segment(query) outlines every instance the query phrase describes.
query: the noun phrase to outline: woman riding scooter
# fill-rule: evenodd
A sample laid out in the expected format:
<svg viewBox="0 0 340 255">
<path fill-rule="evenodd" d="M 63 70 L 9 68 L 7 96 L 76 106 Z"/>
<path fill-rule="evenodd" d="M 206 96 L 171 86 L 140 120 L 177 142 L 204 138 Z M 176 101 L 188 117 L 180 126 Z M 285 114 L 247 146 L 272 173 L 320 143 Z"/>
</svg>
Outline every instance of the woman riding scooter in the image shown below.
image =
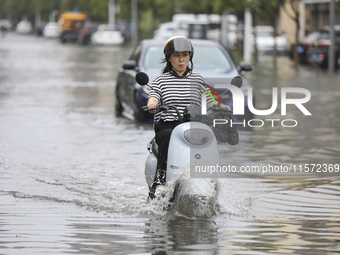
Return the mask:
<svg viewBox="0 0 340 255">
<path fill-rule="evenodd" d="M 152 84 L 147 105 L 148 109 L 156 108 L 159 103 L 166 105 L 171 105 L 176 107 L 182 116 L 187 106 L 194 104 L 201 105 L 201 97 L 204 92 L 202 89 L 206 83 L 203 77 L 199 74 L 193 72 L 193 61 L 194 49 L 191 42 L 187 38 L 180 36 L 169 38 L 164 47 L 164 53 L 165 57 L 163 61 L 166 65 L 162 74 L 155 78 Z M 176 113 L 171 110 L 159 112 L 154 110 L 150 112 L 156 113 L 154 119 L 155 138 L 158 148 L 157 169 L 154 181 L 149 191 L 149 196 L 152 200 L 155 196 L 155 192 L 157 185 L 164 185 L 166 178 L 166 168 L 169 142 L 172 131 L 175 127 L 181 123 L 178 119 Z M 210 97 L 207 103 L 207 107 L 211 107 L 214 103 Z M 188 66 L 190 61 L 191 67 Z M 223 106 L 228 108 L 228 106 Z"/>
</svg>

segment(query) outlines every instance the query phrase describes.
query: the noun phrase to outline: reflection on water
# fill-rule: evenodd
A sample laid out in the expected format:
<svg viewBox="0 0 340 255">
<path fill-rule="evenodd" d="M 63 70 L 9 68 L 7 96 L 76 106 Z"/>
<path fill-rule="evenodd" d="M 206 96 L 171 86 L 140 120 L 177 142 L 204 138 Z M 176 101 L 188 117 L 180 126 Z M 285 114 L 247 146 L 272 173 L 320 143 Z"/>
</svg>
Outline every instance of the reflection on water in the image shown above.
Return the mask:
<svg viewBox="0 0 340 255">
<path fill-rule="evenodd" d="M 340 251 L 340 186 L 339 175 L 307 173 L 272 174 L 264 173 L 238 173 L 235 178 L 220 178 L 221 191 L 219 198 L 221 213 L 214 218 L 194 219 L 167 213 L 158 202 L 146 203 L 147 188 L 144 178 L 144 162 L 147 156 L 146 144 L 153 136 L 152 125 L 139 124 L 123 118 L 114 118 L 114 87 L 118 69 L 132 49 L 81 47 L 74 45 L 62 45 L 55 41 L 9 34 L 0 45 L 1 56 L 0 61 L 0 164 L 1 178 L 0 182 L 1 212 L 0 230 L 2 254 L 71 254 L 238 254 L 326 254 Z M 240 130 L 240 143 L 235 146 L 220 145 L 221 165 L 250 166 L 268 165 L 339 164 L 339 126 L 340 88 L 337 84 L 338 77 L 329 77 L 320 70 L 302 66 L 298 71 L 293 69 L 288 59 L 282 58 L 276 73 L 264 59 L 247 78 L 253 85 L 258 109 L 270 108 L 272 87 L 302 87 L 311 91 L 312 99 L 305 105 L 313 116 L 304 116 L 300 110 L 293 106 L 287 108 L 288 116 L 281 116 L 279 108 L 271 117 L 277 119 L 297 119 L 298 127 L 288 128 L 266 126 L 249 130 Z"/>
</svg>

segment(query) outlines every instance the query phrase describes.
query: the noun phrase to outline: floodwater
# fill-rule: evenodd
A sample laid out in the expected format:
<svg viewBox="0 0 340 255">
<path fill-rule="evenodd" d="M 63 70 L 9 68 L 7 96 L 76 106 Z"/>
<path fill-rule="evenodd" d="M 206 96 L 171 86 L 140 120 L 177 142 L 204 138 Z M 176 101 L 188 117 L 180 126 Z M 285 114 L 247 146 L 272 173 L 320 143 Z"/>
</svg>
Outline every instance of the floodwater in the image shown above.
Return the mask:
<svg viewBox="0 0 340 255">
<path fill-rule="evenodd" d="M 249 130 L 240 130 L 240 143 L 235 146 L 220 145 L 222 165 L 240 168 L 241 166 L 258 167 L 262 172 L 246 171 L 226 174 L 219 179 L 221 189 L 219 198 L 220 212 L 212 218 L 189 218 L 179 214 L 170 215 L 157 203 L 146 203 L 147 188 L 144 177 L 144 162 L 148 154 L 146 144 L 153 136 L 152 126 L 148 124 L 139 124 L 127 119 L 114 117 L 114 89 L 118 69 L 131 52 L 131 48 L 105 47 L 101 48 L 62 44 L 57 41 L 30 36 L 20 36 L 13 33 L 0 39 L 0 254 L 198 254 L 340 254 L 340 180 L 338 171 L 340 154 L 340 97 L 339 72 L 331 76 L 324 70 L 312 67 L 304 67 L 294 70 L 289 59 L 279 58 L 277 69 L 273 69 L 271 59 L 262 58 L 253 72 L 247 75 L 247 79 L 253 84 L 257 109 L 269 109 L 271 105 L 272 87 L 303 87 L 311 92 L 311 100 L 304 105 L 313 116 L 306 116 L 294 105 L 287 106 L 287 115 L 281 115 L 280 106 L 270 117 L 256 116 L 252 124 L 259 126 Z M 259 121 L 267 118 L 278 120 L 274 122 Z M 296 127 L 286 127 L 295 123 L 286 119 L 297 121 Z M 296 171 L 286 172 L 287 167 Z"/>
</svg>

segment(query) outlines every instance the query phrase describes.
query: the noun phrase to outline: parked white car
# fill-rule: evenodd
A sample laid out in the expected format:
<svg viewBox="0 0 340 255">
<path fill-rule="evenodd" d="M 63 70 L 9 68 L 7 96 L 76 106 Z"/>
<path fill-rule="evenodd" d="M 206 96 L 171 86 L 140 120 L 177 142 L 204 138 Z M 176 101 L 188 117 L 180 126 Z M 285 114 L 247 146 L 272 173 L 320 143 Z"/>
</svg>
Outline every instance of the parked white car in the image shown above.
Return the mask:
<svg viewBox="0 0 340 255">
<path fill-rule="evenodd" d="M 269 26 L 257 26 L 255 27 L 257 35 L 256 40 L 257 48 L 259 53 L 272 53 L 274 50 L 274 39 L 273 34 L 274 30 L 273 27 Z M 289 50 L 289 42 L 287 36 L 283 34 L 278 34 L 275 39 L 276 43 L 277 51 L 282 54 L 287 54 Z M 253 42 L 253 46 L 254 44 L 254 36 L 252 40 Z"/>
<path fill-rule="evenodd" d="M 44 28 L 43 32 L 43 36 L 47 38 L 57 38 L 59 35 L 59 28 L 57 23 L 55 22 L 49 22 L 49 24 L 48 22 Z"/>
<path fill-rule="evenodd" d="M 19 22 L 16 27 L 16 32 L 19 33 L 23 34 L 27 34 L 32 32 L 32 26 L 30 22 L 26 20 L 23 20 Z"/>
<path fill-rule="evenodd" d="M 171 22 L 166 22 L 168 23 L 164 23 L 160 24 L 158 29 L 154 31 L 154 39 L 164 39 L 166 40 L 174 36 L 175 32 L 175 23 Z"/>
<path fill-rule="evenodd" d="M 8 31 L 11 29 L 12 25 L 12 24 L 9 20 L 3 19 L 1 19 L 0 22 L 0 28 L 5 29 Z"/>
<path fill-rule="evenodd" d="M 119 45 L 123 43 L 124 39 L 120 31 L 115 28 L 114 26 L 106 25 L 100 25 L 97 30 L 92 36 L 92 43 L 96 45 Z"/>
</svg>

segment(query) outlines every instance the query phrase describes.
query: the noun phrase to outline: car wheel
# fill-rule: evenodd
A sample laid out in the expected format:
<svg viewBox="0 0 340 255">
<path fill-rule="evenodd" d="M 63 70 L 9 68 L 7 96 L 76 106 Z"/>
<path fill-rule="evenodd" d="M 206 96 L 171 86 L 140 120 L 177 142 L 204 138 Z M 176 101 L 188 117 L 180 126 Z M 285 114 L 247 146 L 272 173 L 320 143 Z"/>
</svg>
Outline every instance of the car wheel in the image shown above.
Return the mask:
<svg viewBox="0 0 340 255">
<path fill-rule="evenodd" d="M 142 121 L 141 112 L 141 107 L 138 102 L 137 97 L 138 99 L 137 93 L 136 91 L 134 98 L 133 111 L 134 109 L 134 117 L 135 121 Z"/>
<path fill-rule="evenodd" d="M 116 90 L 116 96 L 115 109 L 115 113 L 116 117 L 120 117 L 122 116 L 123 108 L 120 100 L 118 94 L 118 90 Z"/>
<path fill-rule="evenodd" d="M 320 63 L 321 68 L 325 69 L 326 68 L 328 67 L 328 61 L 324 60 Z"/>
<path fill-rule="evenodd" d="M 66 37 L 64 33 L 62 35 L 61 33 L 59 40 L 60 38 L 60 42 L 63 44 L 66 43 Z"/>
</svg>

